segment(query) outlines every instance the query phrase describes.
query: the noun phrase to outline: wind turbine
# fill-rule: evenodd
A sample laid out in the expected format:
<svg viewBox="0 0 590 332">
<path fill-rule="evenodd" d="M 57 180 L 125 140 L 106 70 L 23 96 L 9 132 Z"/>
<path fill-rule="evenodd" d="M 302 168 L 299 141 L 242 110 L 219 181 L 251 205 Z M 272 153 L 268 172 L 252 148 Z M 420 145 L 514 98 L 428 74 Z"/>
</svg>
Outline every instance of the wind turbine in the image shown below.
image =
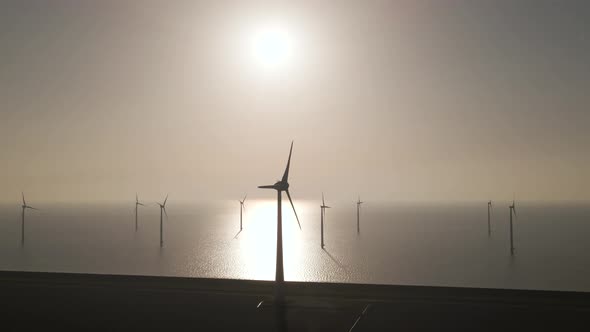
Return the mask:
<svg viewBox="0 0 590 332">
<path fill-rule="evenodd" d="M 239 201 L 240 203 L 240 230 L 241 232 L 243 228 L 242 221 L 242 215 L 244 210 L 245 212 L 245 208 L 244 203 L 247 197 L 247 193 L 243 199 Z"/>
<path fill-rule="evenodd" d="M 322 194 L 322 205 L 320 206 L 321 210 L 321 248 L 324 248 L 324 227 L 325 209 L 328 208 L 332 208 L 330 207 L 325 205 L 324 196 L 323 192 Z"/>
<path fill-rule="evenodd" d="M 163 203 L 156 203 L 160 208 L 160 247 L 164 246 L 163 245 L 163 214 L 165 214 L 167 218 L 166 205 L 168 197 L 168 195 L 167 195 Z"/>
<path fill-rule="evenodd" d="M 360 195 L 356 204 L 357 204 L 357 233 L 360 233 L 360 205 L 364 203 L 360 199 Z"/>
<path fill-rule="evenodd" d="M 493 201 L 489 200 L 487 206 L 488 225 L 488 237 L 492 236 L 491 235 L 491 216 L 492 202 Z"/>
<path fill-rule="evenodd" d="M 135 214 L 135 229 L 137 232 L 138 226 L 138 206 L 145 206 L 144 204 L 140 203 L 138 199 L 138 195 L 136 194 Z"/>
<path fill-rule="evenodd" d="M 277 245 L 276 264 L 275 287 L 275 304 L 280 305 L 284 302 L 284 281 L 283 258 L 282 231 L 282 211 L 281 207 L 282 201 L 282 192 L 285 191 L 291 204 L 300 229 L 301 227 L 294 205 L 289 192 L 289 186 L 288 179 L 293 145 L 292 141 L 287 165 L 281 180 L 276 182 L 274 185 L 266 185 L 260 186 L 257 188 L 266 189 L 273 189 L 277 191 Z"/>
<path fill-rule="evenodd" d="M 513 213 L 515 218 L 517 217 L 516 212 L 515 206 L 515 202 L 513 199 L 512 203 L 513 204 L 509 206 L 510 214 L 510 251 L 512 256 L 514 256 L 514 253 L 515 249 L 513 243 Z"/>
<path fill-rule="evenodd" d="M 21 244 L 24 244 L 24 239 L 25 239 L 24 235 L 25 217 L 25 211 L 26 209 L 37 210 L 37 211 L 39 210 L 28 205 L 27 204 L 25 198 L 24 193 L 22 193 L 22 211 L 21 230 Z"/>
</svg>

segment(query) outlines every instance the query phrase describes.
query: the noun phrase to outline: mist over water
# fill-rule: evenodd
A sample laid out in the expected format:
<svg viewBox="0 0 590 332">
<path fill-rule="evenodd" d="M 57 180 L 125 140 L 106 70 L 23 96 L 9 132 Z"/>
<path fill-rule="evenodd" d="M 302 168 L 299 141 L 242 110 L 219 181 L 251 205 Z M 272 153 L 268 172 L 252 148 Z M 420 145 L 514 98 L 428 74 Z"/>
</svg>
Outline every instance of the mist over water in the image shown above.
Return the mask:
<svg viewBox="0 0 590 332">
<path fill-rule="evenodd" d="M 324 251 L 320 247 L 320 201 L 294 201 L 304 230 L 300 231 L 288 202 L 283 202 L 283 222 L 285 279 L 291 281 L 307 281 L 532 289 L 590 291 L 590 243 L 587 239 L 590 232 L 590 203 L 517 203 L 518 218 L 514 222 L 515 257 L 510 257 L 508 202 L 495 202 L 492 217 L 492 235 L 487 237 L 487 203 L 364 203 L 361 209 L 361 233 L 356 232 L 356 202 L 332 201 L 326 202 L 334 208 L 326 210 Z M 139 209 L 139 230 L 135 231 L 134 203 L 93 205 L 35 204 L 41 211 L 27 211 L 25 226 L 25 245 L 21 246 L 20 206 L 0 205 L 0 270 L 7 270 L 175 276 L 267 280 L 274 280 L 276 245 L 276 200 L 247 200 L 243 221 L 244 229 L 239 234 L 239 204 L 237 200 L 190 205 L 176 203 L 172 199 L 167 207 L 169 218 L 164 220 L 164 247 L 159 247 L 159 208 L 154 205 Z"/>
</svg>

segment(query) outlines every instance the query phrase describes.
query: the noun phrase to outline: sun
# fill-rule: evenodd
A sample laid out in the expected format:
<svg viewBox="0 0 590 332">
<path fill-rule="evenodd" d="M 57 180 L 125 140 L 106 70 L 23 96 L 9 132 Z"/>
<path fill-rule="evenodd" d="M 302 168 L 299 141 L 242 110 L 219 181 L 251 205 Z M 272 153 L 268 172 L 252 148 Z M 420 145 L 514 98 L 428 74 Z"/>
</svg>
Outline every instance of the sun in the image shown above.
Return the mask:
<svg viewBox="0 0 590 332">
<path fill-rule="evenodd" d="M 297 41 L 293 32 L 285 25 L 275 23 L 258 26 L 251 34 L 249 42 L 249 54 L 256 65 L 261 68 L 267 70 L 283 70 L 288 68 L 293 65 L 295 58 L 297 46 Z"/>
</svg>

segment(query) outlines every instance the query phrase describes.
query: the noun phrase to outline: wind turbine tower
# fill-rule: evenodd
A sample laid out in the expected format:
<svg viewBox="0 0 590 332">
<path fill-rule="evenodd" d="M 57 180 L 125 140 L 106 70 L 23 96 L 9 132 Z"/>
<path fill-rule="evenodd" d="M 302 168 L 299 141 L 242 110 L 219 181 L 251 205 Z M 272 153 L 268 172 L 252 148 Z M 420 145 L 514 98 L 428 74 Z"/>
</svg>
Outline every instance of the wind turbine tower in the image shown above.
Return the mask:
<svg viewBox="0 0 590 332">
<path fill-rule="evenodd" d="M 136 196 L 135 213 L 135 231 L 137 231 L 138 227 L 138 206 L 146 206 L 143 203 L 139 202 L 137 193 Z"/>
<path fill-rule="evenodd" d="M 514 256 L 514 253 L 515 249 L 513 243 L 513 213 L 515 219 L 517 216 L 515 206 L 515 202 L 513 199 L 512 205 L 509 206 L 510 214 L 510 251 L 512 256 Z"/>
<path fill-rule="evenodd" d="M 244 203 L 247 197 L 247 193 L 243 199 L 239 201 L 240 203 L 240 231 L 242 231 L 243 227 L 242 221 L 243 215 L 243 211 L 245 210 L 245 206 Z"/>
<path fill-rule="evenodd" d="M 324 195 L 322 192 L 322 205 L 320 206 L 321 210 L 321 247 L 323 250 L 324 246 L 324 225 L 325 213 L 325 209 L 330 208 L 332 207 L 330 207 L 325 205 Z"/>
<path fill-rule="evenodd" d="M 289 192 L 289 186 L 288 179 L 293 145 L 292 141 L 287 165 L 281 180 L 276 182 L 274 185 L 266 185 L 260 186 L 257 188 L 266 189 L 273 189 L 277 191 L 277 245 L 276 264 L 275 287 L 275 304 L 281 306 L 284 302 L 284 280 L 283 257 L 282 232 L 282 211 L 281 207 L 282 201 L 282 192 L 285 191 L 291 204 L 300 229 L 301 227 L 294 205 Z"/>
<path fill-rule="evenodd" d="M 27 204 L 25 198 L 24 193 L 22 193 L 22 210 L 21 229 L 21 244 L 24 245 L 25 238 L 24 234 L 25 220 L 25 210 L 28 209 L 32 210 L 36 210 L 38 211 L 39 210 L 28 205 Z"/>
<path fill-rule="evenodd" d="M 160 208 L 160 247 L 164 246 L 163 245 L 163 215 L 165 214 L 167 218 L 166 205 L 168 197 L 168 195 L 167 195 L 163 203 L 156 203 Z"/>
<path fill-rule="evenodd" d="M 356 204 L 357 204 L 357 233 L 360 233 L 360 207 L 364 202 L 361 201 L 359 196 L 358 200 Z"/>
<path fill-rule="evenodd" d="M 487 205 L 487 214 L 488 220 L 487 218 L 488 224 L 488 237 L 492 236 L 491 235 L 491 217 L 492 201 L 490 200 Z"/>
</svg>

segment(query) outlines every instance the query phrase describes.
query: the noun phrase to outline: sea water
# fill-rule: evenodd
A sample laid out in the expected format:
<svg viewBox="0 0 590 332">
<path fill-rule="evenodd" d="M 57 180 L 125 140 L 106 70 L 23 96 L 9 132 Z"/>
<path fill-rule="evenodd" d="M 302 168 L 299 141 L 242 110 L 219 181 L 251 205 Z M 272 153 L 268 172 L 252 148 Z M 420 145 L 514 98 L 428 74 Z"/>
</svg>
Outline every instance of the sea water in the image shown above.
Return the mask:
<svg viewBox="0 0 590 332">
<path fill-rule="evenodd" d="M 282 206 L 285 280 L 301 281 L 446 286 L 583 291 L 590 291 L 590 203 L 547 203 L 517 202 L 518 217 L 513 220 L 515 255 L 510 254 L 509 202 L 495 202 L 491 220 L 491 235 L 488 236 L 487 203 L 400 203 L 366 202 L 361 206 L 358 233 L 356 202 L 330 202 L 332 209 L 327 209 L 324 225 L 325 248 L 320 247 L 320 201 L 294 201 L 302 226 L 300 230 L 288 200 Z M 139 208 L 137 231 L 135 227 L 135 202 L 112 204 L 38 204 L 39 211 L 26 210 L 25 239 L 21 243 L 21 209 L 17 204 L 0 206 L 0 270 L 34 271 L 272 280 L 275 276 L 277 211 L 276 200 L 248 200 L 243 216 L 243 229 L 240 233 L 239 201 L 220 201 L 198 204 L 169 202 L 163 221 L 164 245 L 160 247 L 160 210 L 157 204 Z"/>
</svg>

